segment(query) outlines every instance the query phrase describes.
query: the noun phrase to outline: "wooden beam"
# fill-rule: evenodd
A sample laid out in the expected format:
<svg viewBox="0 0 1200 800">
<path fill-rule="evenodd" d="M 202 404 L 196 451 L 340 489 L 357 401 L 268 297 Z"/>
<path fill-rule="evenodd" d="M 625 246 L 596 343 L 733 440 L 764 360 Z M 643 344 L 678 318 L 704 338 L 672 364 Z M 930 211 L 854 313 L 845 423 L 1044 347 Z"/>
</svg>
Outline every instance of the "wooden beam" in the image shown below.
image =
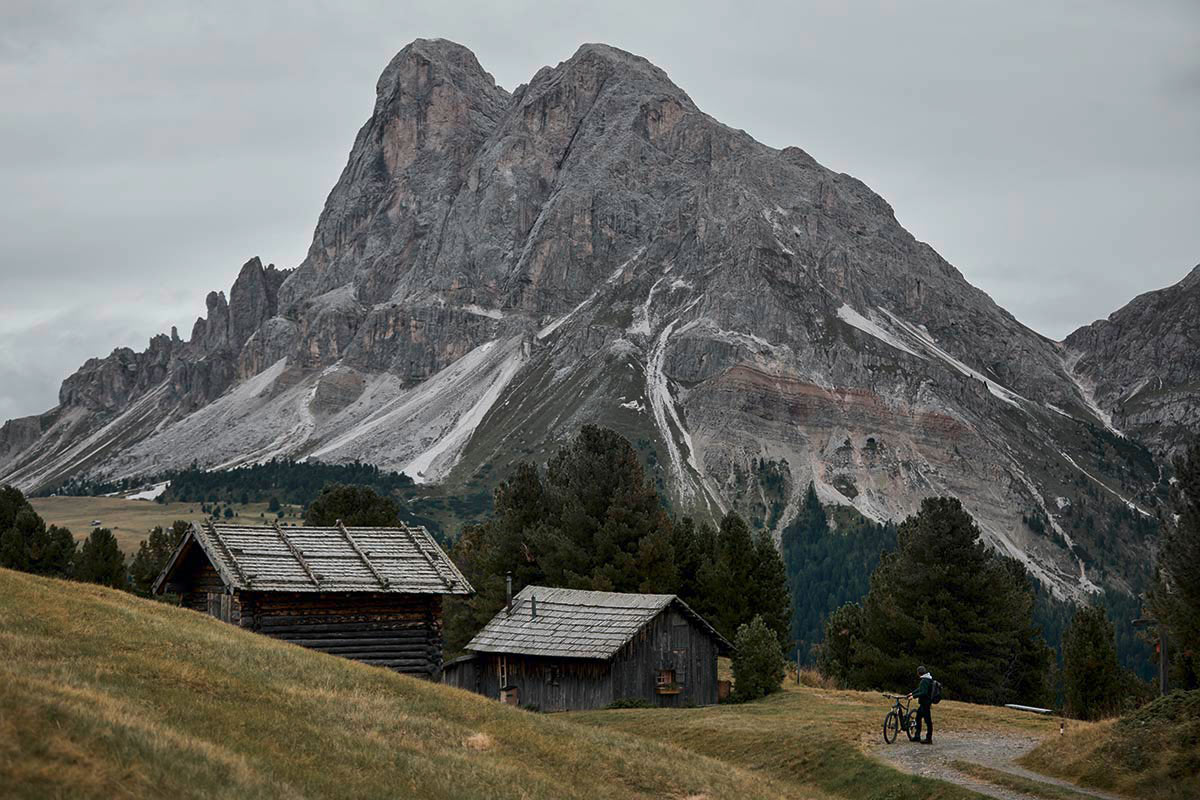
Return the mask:
<svg viewBox="0 0 1200 800">
<path fill-rule="evenodd" d="M 211 520 L 206 520 L 204 525 L 215 546 L 220 550 L 232 566 L 238 578 L 246 588 L 251 588 L 251 581 L 243 572 L 240 565 L 218 533 Z M 229 580 L 230 576 L 226 575 L 223 566 L 219 563 L 221 559 L 214 559 L 214 567 L 227 583 L 230 589 L 234 588 L 233 581 Z"/>
<path fill-rule="evenodd" d="M 320 588 L 321 581 L 313 571 L 300 550 L 284 533 L 277 521 L 273 521 L 272 526 L 275 531 L 281 540 L 296 559 L 315 587 Z"/>
<path fill-rule="evenodd" d="M 388 589 L 390 586 L 390 581 L 380 573 L 339 518 L 336 522 L 337 528 L 350 546 L 383 589 Z"/>
<path fill-rule="evenodd" d="M 419 536 L 405 524 L 401 523 L 402 527 L 415 547 L 427 561 L 436 575 L 448 589 L 454 589 L 457 580 L 444 574 L 439 561 L 428 548 L 425 538 L 428 534 L 422 529 Z"/>
</svg>

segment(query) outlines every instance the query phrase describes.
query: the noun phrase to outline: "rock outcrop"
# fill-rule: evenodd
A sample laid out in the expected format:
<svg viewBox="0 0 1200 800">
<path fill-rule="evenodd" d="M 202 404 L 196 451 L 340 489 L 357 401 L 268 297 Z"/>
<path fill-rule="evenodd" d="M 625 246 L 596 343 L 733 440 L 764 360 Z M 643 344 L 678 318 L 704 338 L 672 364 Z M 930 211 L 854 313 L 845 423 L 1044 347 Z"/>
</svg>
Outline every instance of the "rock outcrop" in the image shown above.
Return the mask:
<svg viewBox="0 0 1200 800">
<path fill-rule="evenodd" d="M 1200 264 L 1178 283 L 1167 288 L 1142 294 L 1107 318 L 1078 329 L 1065 339 L 1073 373 L 1080 379 L 1112 426 L 1149 445 L 1161 457 L 1177 455 L 1200 434 Z"/>
<path fill-rule="evenodd" d="M 508 94 L 461 45 L 420 39 L 399 52 L 380 77 L 373 114 L 357 135 L 346 168 L 329 196 L 305 260 L 289 274 L 249 261 L 229 295 L 213 294 L 188 343 L 160 336 L 143 355 L 122 350 L 67 379 L 59 408 L 0 433 L 0 475 L 25 487 L 46 486 L 73 474 L 136 476 L 194 462 L 217 468 L 282 456 L 366 461 L 407 472 L 419 481 L 479 487 L 503 475 L 516 459 L 541 459 L 584 422 L 616 427 L 637 444 L 677 509 L 714 515 L 733 507 L 775 531 L 785 524 L 811 481 L 825 499 L 847 503 L 876 518 L 902 518 L 927 494 L 957 494 L 976 515 L 990 540 L 1062 595 L 1092 592 L 1095 580 L 1124 581 L 1121 563 L 1146 552 L 1145 530 L 1127 520 L 1152 512 L 1154 470 L 1137 446 L 1108 432 L 1088 393 L 1067 369 L 1063 348 L 1027 329 L 898 224 L 889 204 L 855 178 L 826 169 L 798 147 L 775 150 L 707 116 L 663 71 L 641 57 L 593 43 Z M 1082 492 L 1095 512 L 1119 518 L 1102 541 L 1074 541 L 1066 510 Z"/>
</svg>

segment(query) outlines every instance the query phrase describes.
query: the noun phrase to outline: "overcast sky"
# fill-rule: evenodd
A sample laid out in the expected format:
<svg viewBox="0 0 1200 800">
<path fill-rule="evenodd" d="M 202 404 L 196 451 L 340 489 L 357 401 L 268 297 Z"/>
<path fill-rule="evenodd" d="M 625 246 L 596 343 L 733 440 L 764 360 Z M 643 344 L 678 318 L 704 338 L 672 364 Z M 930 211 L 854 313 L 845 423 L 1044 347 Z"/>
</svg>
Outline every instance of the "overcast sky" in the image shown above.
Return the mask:
<svg viewBox="0 0 1200 800">
<path fill-rule="evenodd" d="M 293 2 L 288 4 L 2 0 L 0 15 L 0 420 L 50 409 L 62 379 L 85 360 L 124 345 L 144 349 L 149 337 L 176 324 L 186 339 L 210 289 L 226 290 L 249 256 L 293 268 L 305 253 L 320 210 L 372 105 L 376 78 L 393 54 L 416 37 L 447 37 L 470 47 L 499 83 L 510 90 L 589 41 L 602 41 L 645 56 L 666 70 L 703 110 L 773 146 L 799 145 L 825 165 L 858 176 L 891 203 L 902 223 L 1026 324 L 1055 339 L 1114 310 L 1140 292 L 1174 283 L 1200 260 L 1200 3 L 1195 0 L 1111 0 L 846 2 L 622 3 Z"/>
</svg>

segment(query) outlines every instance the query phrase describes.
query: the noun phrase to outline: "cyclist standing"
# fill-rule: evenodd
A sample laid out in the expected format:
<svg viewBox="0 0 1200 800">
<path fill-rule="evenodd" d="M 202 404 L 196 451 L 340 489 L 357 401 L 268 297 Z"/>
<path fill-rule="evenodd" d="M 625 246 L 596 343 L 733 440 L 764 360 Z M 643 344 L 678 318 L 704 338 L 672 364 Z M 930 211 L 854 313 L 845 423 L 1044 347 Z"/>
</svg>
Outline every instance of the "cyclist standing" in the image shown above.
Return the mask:
<svg viewBox="0 0 1200 800">
<path fill-rule="evenodd" d="M 917 697 L 919 704 L 916 720 L 916 740 L 924 744 L 932 744 L 933 726 L 931 715 L 931 704 L 934 682 L 932 676 L 923 665 L 916 670 L 920 679 L 918 687 L 908 695 L 909 699 Z M 921 729 L 923 719 L 927 728 L 927 734 L 925 739 L 921 739 Z"/>
</svg>

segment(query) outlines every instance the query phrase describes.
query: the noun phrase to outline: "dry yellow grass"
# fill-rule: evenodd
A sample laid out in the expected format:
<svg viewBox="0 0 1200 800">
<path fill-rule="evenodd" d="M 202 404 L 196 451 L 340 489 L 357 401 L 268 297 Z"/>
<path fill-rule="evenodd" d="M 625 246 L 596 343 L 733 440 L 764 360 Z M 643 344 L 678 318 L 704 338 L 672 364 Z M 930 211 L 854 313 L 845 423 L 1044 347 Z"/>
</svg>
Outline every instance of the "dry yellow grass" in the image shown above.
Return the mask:
<svg viewBox="0 0 1200 800">
<path fill-rule="evenodd" d="M 797 791 L 792 784 L 664 743 L 573 722 L 564 715 L 546 716 L 517 710 L 469 693 L 306 650 L 240 630 L 199 614 L 99 587 L 41 578 L 0 569 L 0 794 L 7 798 L 263 798 L 392 797 L 467 800 L 474 798 L 768 798 L 821 797 L 821 793 Z"/>
<path fill-rule="evenodd" d="M 1159 699 L 1121 718 L 1095 723 L 1069 723 L 1066 735 L 1050 738 L 1020 761 L 1024 766 L 1084 785 L 1133 796 L 1161 798 L 1165 800 L 1191 800 L 1200 796 L 1200 691 L 1175 693 Z"/>
<path fill-rule="evenodd" d="M 978 798 L 974 793 L 951 784 L 903 774 L 873 757 L 869 751 L 880 743 L 882 721 L 889 703 L 878 694 L 796 686 L 793 679 L 781 692 L 754 703 L 694 709 L 618 710 L 569 714 L 572 719 L 605 728 L 633 733 L 717 758 L 790 784 L 805 792 L 846 798 L 931 799 Z M 1057 732 L 1057 721 L 1002 708 L 946 701 L 937 706 L 938 737 L 953 737 L 957 731 L 979 731 L 1019 733 L 1030 736 L 1049 736 Z"/>
<path fill-rule="evenodd" d="M 99 519 L 103 526 L 112 530 L 122 550 L 129 555 L 135 553 L 139 544 L 154 526 L 168 527 L 176 520 L 196 521 L 203 518 L 199 503 L 175 503 L 161 504 L 150 501 L 108 497 L 59 496 L 42 498 L 30 498 L 31 505 L 46 522 L 70 529 L 77 539 L 82 540 L 90 533 L 92 520 Z M 275 516 L 267 511 L 267 503 L 253 503 L 245 506 L 233 506 L 240 516 L 233 520 L 243 524 L 268 524 Z M 285 511 L 288 515 L 283 521 L 292 524 L 302 524 L 302 515 L 297 507 L 286 507 Z"/>
</svg>

